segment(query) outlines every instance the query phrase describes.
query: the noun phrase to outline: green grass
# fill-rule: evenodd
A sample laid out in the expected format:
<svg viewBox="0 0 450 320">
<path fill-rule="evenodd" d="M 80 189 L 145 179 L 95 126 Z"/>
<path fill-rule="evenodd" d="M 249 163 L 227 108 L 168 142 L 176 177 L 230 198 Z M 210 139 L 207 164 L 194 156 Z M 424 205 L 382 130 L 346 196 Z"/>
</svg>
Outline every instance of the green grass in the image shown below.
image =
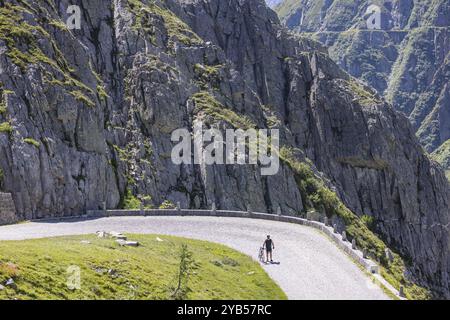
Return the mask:
<svg viewBox="0 0 450 320">
<path fill-rule="evenodd" d="M 55 19 L 53 19 L 48 23 L 51 25 L 62 31 L 67 31 L 69 30 L 67 26 L 63 21 Z"/>
<path fill-rule="evenodd" d="M 125 192 L 124 198 L 123 201 L 123 209 L 133 210 L 138 209 L 140 209 L 141 201 L 135 196 L 133 194 L 131 190 L 127 188 Z"/>
<path fill-rule="evenodd" d="M 12 132 L 12 127 L 10 123 L 8 122 L 2 122 L 4 123 L 0 123 L 0 133 L 8 133 L 8 134 Z"/>
<path fill-rule="evenodd" d="M 7 287 L 0 291 L 0 299 L 170 299 L 170 287 L 174 287 L 179 263 L 179 255 L 182 244 L 186 244 L 194 259 L 197 267 L 189 280 L 189 286 L 192 291 L 188 294 L 187 299 L 286 299 L 286 295 L 281 290 L 268 276 L 258 263 L 247 256 L 224 246 L 207 242 L 164 236 L 158 236 L 163 242 L 156 241 L 156 235 L 129 235 L 129 239 L 140 241 L 141 247 L 121 247 L 111 239 L 100 239 L 93 235 L 19 241 L 0 241 L 0 283 L 4 283 L 8 278 L 13 278 L 18 288 Z M 78 266 L 81 272 L 81 288 L 77 290 L 70 290 L 67 285 L 67 270 L 68 266 Z M 81 240 L 88 240 L 91 244 L 83 244 Z"/>
<path fill-rule="evenodd" d="M 361 106 L 369 106 L 373 105 L 382 104 L 382 101 L 376 97 L 374 93 L 363 87 L 363 85 L 356 80 L 352 79 L 353 80 L 347 81 L 348 89 L 355 94 L 358 100 L 357 100 Z"/>
<path fill-rule="evenodd" d="M 34 146 L 37 148 L 41 147 L 40 146 L 40 142 L 39 142 L 34 139 L 30 138 L 26 138 L 22 140 L 24 141 L 24 142 Z"/>
<path fill-rule="evenodd" d="M 195 108 L 194 113 L 198 114 L 203 113 L 207 116 L 212 117 L 213 121 L 218 121 L 223 120 L 230 124 L 237 129 L 241 129 L 245 130 L 253 128 L 256 126 L 252 120 L 245 115 L 239 114 L 223 105 L 213 96 L 209 92 L 205 91 L 201 91 L 193 95 L 191 99 L 195 102 Z"/>
<path fill-rule="evenodd" d="M 440 147 L 435 151 L 431 154 L 431 158 L 441 164 L 445 170 L 446 176 L 449 181 L 450 181 L 450 139 L 449 139 Z"/>
<path fill-rule="evenodd" d="M 44 70 L 44 82 L 63 87 L 76 99 L 91 107 L 96 105 L 88 96 L 94 94 L 94 90 L 90 88 L 78 79 L 76 74 L 76 70 L 69 65 L 56 41 L 44 27 L 52 26 L 61 27 L 61 23 L 51 18 L 49 12 L 39 7 L 35 9 L 27 6 L 26 2 L 20 0 L 19 5 L 13 5 L 6 3 L 4 7 L 0 7 L 0 40 L 4 41 L 6 45 L 6 55 L 13 63 L 21 68 L 22 72 L 26 72 L 27 66 L 32 65 L 39 66 L 41 70 Z M 24 20 L 24 15 L 31 15 L 36 19 L 28 19 Z M 45 19 L 37 19 L 37 14 L 45 16 Z M 50 24 L 40 23 L 46 19 L 50 20 Z M 100 96 L 103 96 L 106 92 L 100 91 Z M 33 20 L 34 23 L 29 23 L 28 20 Z M 47 46 L 42 45 L 45 41 Z"/>
<path fill-rule="evenodd" d="M 99 96 L 102 100 L 106 100 L 109 96 L 106 90 L 105 84 L 104 83 L 101 77 L 101 75 L 96 72 L 93 66 L 91 60 L 89 63 L 90 70 L 96 79 L 97 83 L 96 89 L 97 87 L 97 92 Z"/>
<path fill-rule="evenodd" d="M 210 87 L 213 88 L 218 88 L 220 80 L 220 70 L 225 66 L 221 65 L 214 65 L 214 66 L 199 64 L 194 64 L 194 70 L 195 74 L 200 87 L 206 90 Z"/>
<path fill-rule="evenodd" d="M 0 104 L 0 115 L 3 115 L 7 113 L 7 107 L 2 101 Z"/>
<path fill-rule="evenodd" d="M 188 46 L 203 44 L 203 40 L 184 22 L 174 14 L 171 10 L 167 8 L 161 3 L 158 4 L 154 1 L 129 0 L 127 3 L 130 10 L 134 15 L 134 31 L 140 32 L 143 30 L 153 35 L 153 32 L 148 23 L 144 17 L 143 13 L 150 13 L 159 16 L 162 20 L 167 33 L 170 39 L 170 42 L 178 42 Z"/>
<path fill-rule="evenodd" d="M 89 98 L 80 90 L 75 90 L 70 92 L 70 94 L 78 101 L 79 101 L 85 105 L 89 106 L 90 107 L 95 107 L 95 103 Z"/>
</svg>

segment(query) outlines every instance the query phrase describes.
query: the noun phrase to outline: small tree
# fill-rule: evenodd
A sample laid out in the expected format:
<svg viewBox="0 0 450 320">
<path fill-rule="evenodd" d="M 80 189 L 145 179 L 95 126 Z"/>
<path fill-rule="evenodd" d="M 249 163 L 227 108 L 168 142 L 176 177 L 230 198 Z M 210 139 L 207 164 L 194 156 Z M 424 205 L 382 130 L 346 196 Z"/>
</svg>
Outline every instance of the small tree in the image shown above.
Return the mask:
<svg viewBox="0 0 450 320">
<path fill-rule="evenodd" d="M 171 287 L 171 298 L 177 300 L 183 300 L 187 299 L 188 294 L 192 291 L 189 287 L 189 277 L 197 267 L 191 251 L 189 251 L 187 245 L 183 244 L 181 248 L 179 256 L 180 260 L 178 272 L 176 276 L 176 285 L 173 287 Z"/>
</svg>

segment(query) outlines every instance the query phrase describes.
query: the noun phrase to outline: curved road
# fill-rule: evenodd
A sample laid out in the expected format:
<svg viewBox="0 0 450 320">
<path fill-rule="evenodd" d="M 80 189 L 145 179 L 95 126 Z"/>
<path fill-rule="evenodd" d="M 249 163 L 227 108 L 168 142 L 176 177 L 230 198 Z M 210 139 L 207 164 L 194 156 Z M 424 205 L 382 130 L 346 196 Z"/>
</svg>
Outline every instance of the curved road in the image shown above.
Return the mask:
<svg viewBox="0 0 450 320">
<path fill-rule="evenodd" d="M 267 234 L 271 234 L 275 244 L 274 259 L 281 264 L 262 265 L 268 274 L 277 282 L 290 299 L 388 299 L 381 289 L 377 286 L 339 249 L 328 239 L 315 229 L 294 224 L 262 220 L 238 218 L 206 217 L 112 217 L 88 220 L 68 220 L 63 222 L 45 221 L 6 226 L 0 227 L 0 240 L 18 240 L 68 235 L 90 234 L 99 231 L 113 231 L 131 233 L 173 235 L 221 243 L 251 256 L 257 260 L 258 250 Z"/>
</svg>

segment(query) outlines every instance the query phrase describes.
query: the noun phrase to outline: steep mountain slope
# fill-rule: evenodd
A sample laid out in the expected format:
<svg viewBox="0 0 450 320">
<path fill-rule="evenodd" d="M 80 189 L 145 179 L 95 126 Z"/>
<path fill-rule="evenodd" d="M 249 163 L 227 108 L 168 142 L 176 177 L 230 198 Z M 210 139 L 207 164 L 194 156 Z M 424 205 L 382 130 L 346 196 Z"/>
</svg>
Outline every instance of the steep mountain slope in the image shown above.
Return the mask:
<svg viewBox="0 0 450 320">
<path fill-rule="evenodd" d="M 450 139 L 449 139 L 438 149 L 431 155 L 433 159 L 440 163 L 444 168 L 446 171 L 446 175 L 449 181 L 450 181 Z"/>
<path fill-rule="evenodd" d="M 275 13 L 267 8 L 262 0 L 89 1 L 45 1 L 17 0 L 0 6 L 0 76 L 3 111 L 0 116 L 0 167 L 3 173 L 2 189 L 12 193 L 20 219 L 79 214 L 88 209 L 100 209 L 105 200 L 108 209 L 132 205 L 140 199 L 151 205 L 180 202 L 183 207 L 206 208 L 215 203 L 220 208 L 274 212 L 280 206 L 284 213 L 305 215 L 311 209 L 330 217 L 340 230 L 344 230 L 384 266 L 383 271 L 396 286 L 405 284 L 408 296 L 423 297 L 423 291 L 411 282 L 428 288 L 438 297 L 450 297 L 449 278 L 450 264 L 448 224 L 450 193 L 443 171 L 429 159 L 420 146 L 407 119 L 395 111 L 374 92 L 346 74 L 332 62 L 318 43 L 293 35 L 282 28 Z M 171 132 L 179 128 L 192 128 L 199 121 L 222 131 L 227 128 L 280 128 L 282 166 L 275 176 L 262 176 L 258 166 L 204 165 L 175 165 L 171 159 Z M 78 4 L 83 12 L 81 30 L 68 30 L 64 23 L 68 4 Z M 396 252 L 394 262 L 385 256 L 386 243 Z"/>
<path fill-rule="evenodd" d="M 330 47 L 330 57 L 352 75 L 363 80 L 372 86 L 399 110 L 405 113 L 410 119 L 423 146 L 431 153 L 450 137 L 450 111 L 449 98 L 450 90 L 448 84 L 450 80 L 450 3 L 446 0 L 409 0 L 375 1 L 359 0 L 355 1 L 337 0 L 285 0 L 275 8 L 281 19 L 290 29 L 301 32 L 313 33 L 310 35 Z M 368 7 L 375 4 L 381 8 L 381 30 L 368 31 L 366 21 L 369 15 L 365 14 Z"/>
</svg>

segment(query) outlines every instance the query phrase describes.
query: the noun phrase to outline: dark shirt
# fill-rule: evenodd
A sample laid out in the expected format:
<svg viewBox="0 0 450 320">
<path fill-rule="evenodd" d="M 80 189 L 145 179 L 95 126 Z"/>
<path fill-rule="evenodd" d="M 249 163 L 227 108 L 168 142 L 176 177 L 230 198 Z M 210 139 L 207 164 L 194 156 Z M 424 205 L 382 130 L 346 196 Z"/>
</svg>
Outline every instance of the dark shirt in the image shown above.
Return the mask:
<svg viewBox="0 0 450 320">
<path fill-rule="evenodd" d="M 272 250 L 273 245 L 273 241 L 270 239 L 266 239 L 265 242 L 265 246 L 266 250 L 270 250 L 268 251 Z"/>
</svg>

